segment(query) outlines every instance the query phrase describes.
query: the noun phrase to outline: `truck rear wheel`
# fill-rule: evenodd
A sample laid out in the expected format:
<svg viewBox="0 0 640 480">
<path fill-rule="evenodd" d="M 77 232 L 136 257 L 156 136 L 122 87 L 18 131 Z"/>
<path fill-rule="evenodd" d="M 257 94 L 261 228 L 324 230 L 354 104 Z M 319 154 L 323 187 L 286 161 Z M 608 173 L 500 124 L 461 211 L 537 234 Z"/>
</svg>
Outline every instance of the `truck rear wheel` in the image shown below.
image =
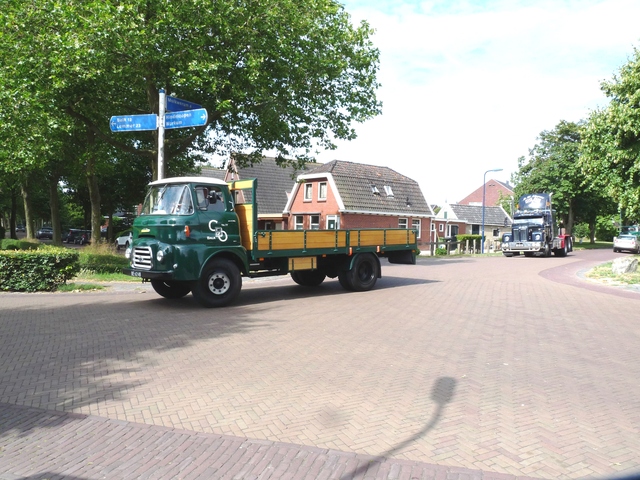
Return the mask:
<svg viewBox="0 0 640 480">
<path fill-rule="evenodd" d="M 325 273 L 320 270 L 316 269 L 317 270 L 309 270 L 291 271 L 291 277 L 296 284 L 303 286 L 314 287 L 318 286 L 323 282 L 326 277 Z"/>
<path fill-rule="evenodd" d="M 379 273 L 379 265 L 376 257 L 369 253 L 359 254 L 354 260 L 351 270 L 341 272 L 339 275 L 340 284 L 347 290 L 354 291 L 367 291 L 373 288 L 376 284 Z"/>
<path fill-rule="evenodd" d="M 176 281 L 172 282 L 168 282 L 157 280 L 151 280 L 151 284 L 154 290 L 161 296 L 165 298 L 172 299 L 178 299 L 183 297 L 191 291 L 191 287 L 189 282 L 182 282 Z"/>
<path fill-rule="evenodd" d="M 237 266 L 231 261 L 227 259 L 222 258 L 212 260 L 204 269 L 201 278 L 192 283 L 192 293 L 198 302 L 204 306 L 209 308 L 226 306 L 235 300 L 240 292 L 242 284 L 241 274 Z"/>
</svg>

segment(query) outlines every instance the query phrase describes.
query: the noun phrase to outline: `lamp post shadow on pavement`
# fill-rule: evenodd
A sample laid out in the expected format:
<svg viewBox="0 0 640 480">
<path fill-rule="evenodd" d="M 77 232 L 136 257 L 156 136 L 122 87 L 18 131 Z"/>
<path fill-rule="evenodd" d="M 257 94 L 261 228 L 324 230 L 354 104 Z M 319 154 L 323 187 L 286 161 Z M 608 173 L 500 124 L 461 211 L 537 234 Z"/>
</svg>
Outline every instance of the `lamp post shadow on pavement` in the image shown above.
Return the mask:
<svg viewBox="0 0 640 480">
<path fill-rule="evenodd" d="M 384 452 L 365 464 L 350 472 L 347 472 L 340 477 L 341 480 L 348 480 L 354 478 L 367 471 L 371 465 L 377 462 L 382 462 L 388 457 L 394 454 L 424 436 L 437 425 L 442 415 L 445 405 L 451 402 L 454 396 L 457 380 L 451 377 L 440 377 L 435 382 L 431 392 L 431 398 L 437 406 L 430 419 L 422 429 L 403 441 Z"/>
</svg>

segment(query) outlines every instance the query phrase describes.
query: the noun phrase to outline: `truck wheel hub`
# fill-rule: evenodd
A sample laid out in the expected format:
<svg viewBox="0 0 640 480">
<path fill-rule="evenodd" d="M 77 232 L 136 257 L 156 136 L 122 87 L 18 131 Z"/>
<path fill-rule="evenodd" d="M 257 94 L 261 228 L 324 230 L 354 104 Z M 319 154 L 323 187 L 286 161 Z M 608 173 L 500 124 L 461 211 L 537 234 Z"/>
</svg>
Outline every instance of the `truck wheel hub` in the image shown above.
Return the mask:
<svg viewBox="0 0 640 480">
<path fill-rule="evenodd" d="M 229 288 L 230 283 L 229 279 L 225 274 L 221 273 L 215 273 L 209 277 L 208 286 L 211 292 L 215 294 L 224 294 Z"/>
</svg>

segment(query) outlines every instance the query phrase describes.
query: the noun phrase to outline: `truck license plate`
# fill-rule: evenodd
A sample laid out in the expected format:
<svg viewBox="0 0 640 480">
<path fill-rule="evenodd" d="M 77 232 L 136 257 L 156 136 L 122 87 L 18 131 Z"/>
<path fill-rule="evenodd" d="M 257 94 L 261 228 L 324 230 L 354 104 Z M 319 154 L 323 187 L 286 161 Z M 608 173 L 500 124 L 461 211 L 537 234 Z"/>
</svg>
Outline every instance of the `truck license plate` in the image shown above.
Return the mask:
<svg viewBox="0 0 640 480">
<path fill-rule="evenodd" d="M 141 277 L 141 272 L 135 271 L 131 271 L 130 274 L 131 276 L 136 277 Z"/>
</svg>

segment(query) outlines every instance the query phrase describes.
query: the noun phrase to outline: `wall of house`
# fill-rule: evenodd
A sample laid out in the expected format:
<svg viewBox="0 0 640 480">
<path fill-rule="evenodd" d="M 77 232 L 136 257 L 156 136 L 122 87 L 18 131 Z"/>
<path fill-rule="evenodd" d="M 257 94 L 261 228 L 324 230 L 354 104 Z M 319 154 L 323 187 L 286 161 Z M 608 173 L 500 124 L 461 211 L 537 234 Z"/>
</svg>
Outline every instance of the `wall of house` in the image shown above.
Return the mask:
<svg viewBox="0 0 640 480">
<path fill-rule="evenodd" d="M 514 194 L 513 191 L 506 188 L 500 183 L 491 178 L 484 186 L 485 200 L 485 205 L 490 206 L 495 206 L 499 204 L 500 196 L 508 198 Z M 465 205 L 481 205 L 483 197 L 483 187 L 479 188 L 457 203 Z"/>
<path fill-rule="evenodd" d="M 291 213 L 285 228 L 291 229 L 295 229 L 294 215 L 298 214 L 305 215 L 304 229 L 310 228 L 308 214 L 320 214 L 320 226 L 324 229 L 326 225 L 326 215 L 338 215 L 338 205 L 329 183 L 325 180 L 314 180 L 303 183 L 299 187 L 297 193 L 292 203 L 290 211 Z M 327 184 L 327 190 L 326 199 L 322 200 L 318 198 L 319 188 L 319 184 L 324 182 Z M 312 185 L 312 191 L 311 200 L 304 200 L 305 186 L 309 184 Z"/>
<path fill-rule="evenodd" d="M 318 200 L 319 184 L 325 180 L 313 180 L 301 184 L 293 201 L 285 228 L 292 230 L 296 228 L 295 215 L 303 215 L 303 229 L 310 229 L 310 215 L 320 215 L 319 221 L 320 229 L 326 229 L 328 215 L 339 215 L 340 229 L 372 228 L 399 228 L 398 216 L 359 214 L 340 214 L 338 204 L 329 183 L 327 181 L 327 198 L 323 200 Z M 420 226 L 419 245 L 428 243 L 431 224 L 431 218 L 420 218 Z M 311 200 L 304 200 L 305 184 L 311 184 L 312 191 Z M 407 224 L 411 229 L 413 217 L 408 215 L 403 218 L 407 218 Z"/>
</svg>

